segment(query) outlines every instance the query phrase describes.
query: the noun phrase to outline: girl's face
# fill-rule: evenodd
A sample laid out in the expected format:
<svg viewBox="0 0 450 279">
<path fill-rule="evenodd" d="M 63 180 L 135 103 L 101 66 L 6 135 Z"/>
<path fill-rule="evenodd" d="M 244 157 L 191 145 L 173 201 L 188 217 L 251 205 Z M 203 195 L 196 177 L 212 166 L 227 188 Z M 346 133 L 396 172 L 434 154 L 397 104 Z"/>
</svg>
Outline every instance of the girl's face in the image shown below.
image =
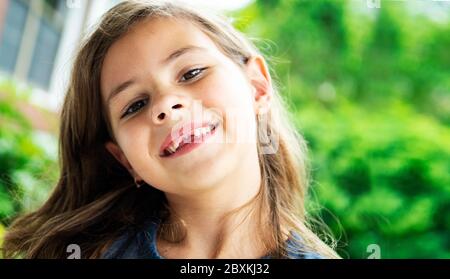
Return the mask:
<svg viewBox="0 0 450 279">
<path fill-rule="evenodd" d="M 256 142 L 256 111 L 267 106 L 270 89 L 270 78 L 262 57 L 251 58 L 243 68 L 224 55 L 210 38 L 193 24 L 187 21 L 161 18 L 143 21 L 135 26 L 125 35 L 113 44 L 106 55 L 101 71 L 101 91 L 104 104 L 116 142 L 107 142 L 106 147 L 134 178 L 145 182 L 167 193 L 183 194 L 195 192 L 215 185 L 225 178 L 230 178 L 237 169 L 249 160 L 258 161 Z"/>
</svg>

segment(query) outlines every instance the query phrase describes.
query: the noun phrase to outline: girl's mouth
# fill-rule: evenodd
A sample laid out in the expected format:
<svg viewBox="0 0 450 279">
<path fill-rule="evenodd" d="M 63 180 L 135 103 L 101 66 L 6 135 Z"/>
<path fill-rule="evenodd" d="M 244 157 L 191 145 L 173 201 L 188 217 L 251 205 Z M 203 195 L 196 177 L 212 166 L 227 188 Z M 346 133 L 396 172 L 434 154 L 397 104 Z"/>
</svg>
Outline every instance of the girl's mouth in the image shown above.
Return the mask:
<svg viewBox="0 0 450 279">
<path fill-rule="evenodd" d="M 169 144 L 164 148 L 160 154 L 160 157 L 167 158 L 174 158 L 182 155 L 187 153 L 191 151 L 203 143 L 207 139 L 214 135 L 216 130 L 220 123 L 219 121 L 212 123 L 208 123 L 194 129 L 188 129 L 191 131 L 185 135 L 182 135 L 176 139 L 171 140 Z"/>
</svg>

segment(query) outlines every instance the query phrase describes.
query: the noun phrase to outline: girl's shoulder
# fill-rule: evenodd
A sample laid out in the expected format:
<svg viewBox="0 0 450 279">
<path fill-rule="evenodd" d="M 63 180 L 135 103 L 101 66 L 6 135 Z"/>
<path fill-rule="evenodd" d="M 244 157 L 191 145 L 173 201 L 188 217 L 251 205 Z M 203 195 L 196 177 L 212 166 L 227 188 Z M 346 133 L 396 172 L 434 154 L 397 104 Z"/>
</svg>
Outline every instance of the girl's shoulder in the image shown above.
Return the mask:
<svg viewBox="0 0 450 279">
<path fill-rule="evenodd" d="M 316 252 L 308 251 L 304 251 L 298 250 L 296 251 L 288 251 L 288 258 L 291 259 L 327 259 L 324 256 Z"/>
<path fill-rule="evenodd" d="M 150 218 L 144 225 L 139 228 L 135 227 L 129 229 L 125 232 L 116 240 L 112 244 L 101 257 L 104 259 L 163 259 L 159 254 L 156 247 L 156 234 L 160 220 L 157 218 Z M 319 253 L 303 249 L 303 238 L 296 233 L 292 232 L 290 237 L 286 242 L 286 251 L 287 249 L 289 259 L 325 259 L 325 257 Z M 260 259 L 271 259 L 270 255 L 266 256 Z"/>
<path fill-rule="evenodd" d="M 133 227 L 127 230 L 116 240 L 108 248 L 101 257 L 103 259 L 158 259 L 162 258 L 157 254 L 154 238 L 155 240 L 159 220 L 156 218 L 151 218 L 139 228 Z"/>
<path fill-rule="evenodd" d="M 291 232 L 291 237 L 287 240 L 286 245 L 286 249 L 288 254 L 288 258 L 291 259 L 325 259 L 326 257 L 317 252 L 310 249 L 304 248 L 306 247 L 305 243 L 303 239 L 299 234 L 295 232 Z"/>
</svg>

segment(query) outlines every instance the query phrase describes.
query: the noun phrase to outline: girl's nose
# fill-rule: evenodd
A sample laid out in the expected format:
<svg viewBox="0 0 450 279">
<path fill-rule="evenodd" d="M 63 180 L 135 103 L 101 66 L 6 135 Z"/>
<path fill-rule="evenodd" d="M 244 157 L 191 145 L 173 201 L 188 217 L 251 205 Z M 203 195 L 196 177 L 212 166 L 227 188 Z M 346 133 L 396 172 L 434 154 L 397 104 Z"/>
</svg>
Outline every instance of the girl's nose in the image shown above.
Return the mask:
<svg viewBox="0 0 450 279">
<path fill-rule="evenodd" d="M 164 96 L 158 103 L 154 105 L 152 115 L 152 121 L 156 124 L 161 124 L 169 120 L 174 118 L 174 114 L 178 113 L 181 109 L 187 107 L 184 103 L 179 97 L 175 96 Z"/>
</svg>

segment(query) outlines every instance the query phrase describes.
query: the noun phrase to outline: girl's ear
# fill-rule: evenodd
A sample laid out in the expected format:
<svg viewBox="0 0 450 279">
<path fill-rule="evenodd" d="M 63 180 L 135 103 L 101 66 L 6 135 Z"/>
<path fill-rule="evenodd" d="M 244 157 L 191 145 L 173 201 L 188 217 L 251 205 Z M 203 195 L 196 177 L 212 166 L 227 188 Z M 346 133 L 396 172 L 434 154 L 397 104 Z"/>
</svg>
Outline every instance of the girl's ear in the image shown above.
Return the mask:
<svg viewBox="0 0 450 279">
<path fill-rule="evenodd" d="M 125 156 L 125 155 L 121 149 L 118 145 L 110 141 L 109 141 L 105 144 L 105 148 L 115 157 L 118 162 L 124 166 L 135 179 L 141 180 L 140 178 L 135 172 L 131 166 L 131 165 Z"/>
<path fill-rule="evenodd" d="M 268 111 L 273 92 L 272 91 L 272 87 L 270 74 L 264 58 L 258 55 L 250 58 L 247 63 L 246 68 L 248 77 L 252 87 L 253 91 L 254 109 L 256 113 L 260 113 L 262 111 Z"/>
</svg>

